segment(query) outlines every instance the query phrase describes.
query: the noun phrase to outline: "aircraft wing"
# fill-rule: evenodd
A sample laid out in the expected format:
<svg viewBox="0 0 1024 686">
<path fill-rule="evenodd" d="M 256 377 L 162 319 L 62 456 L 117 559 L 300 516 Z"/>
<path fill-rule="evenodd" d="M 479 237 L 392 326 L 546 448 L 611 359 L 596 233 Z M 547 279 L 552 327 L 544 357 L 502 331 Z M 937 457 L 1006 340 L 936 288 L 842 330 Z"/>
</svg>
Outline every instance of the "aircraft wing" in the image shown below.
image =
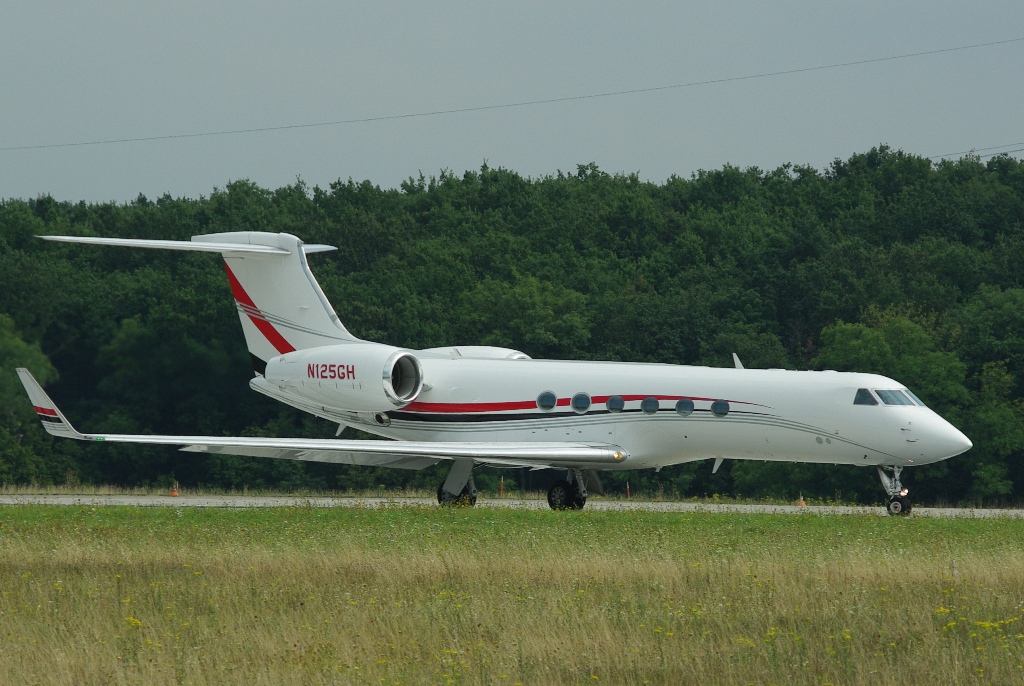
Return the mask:
<svg viewBox="0 0 1024 686">
<path fill-rule="evenodd" d="M 46 431 L 52 435 L 86 441 L 182 446 L 183 451 L 224 454 L 421 470 L 443 460 L 471 459 L 476 463 L 499 467 L 528 467 L 535 468 L 555 467 L 596 468 L 623 463 L 627 457 L 626 451 L 617 445 L 570 442 L 431 442 L 286 438 L 103 434 L 83 434 L 74 428 L 26 368 L 18 368 L 17 372 Z"/>
</svg>

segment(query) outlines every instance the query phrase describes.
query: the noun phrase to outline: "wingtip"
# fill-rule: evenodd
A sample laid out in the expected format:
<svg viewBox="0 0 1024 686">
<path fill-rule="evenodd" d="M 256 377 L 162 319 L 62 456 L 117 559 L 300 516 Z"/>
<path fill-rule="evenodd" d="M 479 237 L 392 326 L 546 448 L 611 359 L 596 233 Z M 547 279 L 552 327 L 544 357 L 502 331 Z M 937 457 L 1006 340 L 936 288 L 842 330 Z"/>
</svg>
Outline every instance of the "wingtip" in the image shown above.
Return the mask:
<svg viewBox="0 0 1024 686">
<path fill-rule="evenodd" d="M 40 421 L 46 431 L 52 435 L 69 438 L 84 439 L 84 435 L 77 431 L 70 423 L 27 368 L 18 367 L 16 371 Z"/>
</svg>

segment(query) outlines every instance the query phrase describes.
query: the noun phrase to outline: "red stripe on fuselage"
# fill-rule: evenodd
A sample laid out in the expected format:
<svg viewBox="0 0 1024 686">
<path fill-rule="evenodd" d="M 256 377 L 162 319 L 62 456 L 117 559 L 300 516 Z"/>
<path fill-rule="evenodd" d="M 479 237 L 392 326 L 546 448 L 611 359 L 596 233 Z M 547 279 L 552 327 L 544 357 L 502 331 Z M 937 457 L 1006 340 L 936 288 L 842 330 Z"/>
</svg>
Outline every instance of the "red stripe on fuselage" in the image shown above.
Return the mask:
<svg viewBox="0 0 1024 686">
<path fill-rule="evenodd" d="M 417 401 L 403 408 L 404 411 L 431 413 L 479 413 L 534 409 L 538 407 L 536 401 L 525 401 L 468 403 L 434 403 Z M 683 399 L 697 401 L 714 402 L 719 398 L 710 398 L 687 396 L 665 395 L 622 395 L 624 401 L 640 401 L 651 397 L 661 400 L 677 401 Z M 570 407 L 571 398 L 557 398 L 556 407 Z M 592 404 L 606 403 L 611 396 L 592 396 Z M 727 400 L 730 404 L 736 404 L 765 406 L 750 402 Z"/>
<path fill-rule="evenodd" d="M 474 403 L 441 403 L 413 402 L 402 410 L 417 412 L 450 413 L 485 412 L 495 412 L 515 410 L 535 409 L 537 405 L 535 401 L 518 401 L 514 402 Z"/>
<path fill-rule="evenodd" d="M 280 354 L 294 351 L 295 349 L 276 329 L 271 323 L 246 311 L 251 321 Z M 247 306 L 256 312 L 262 314 L 259 309 L 244 289 L 225 260 L 224 264 L 234 298 L 239 304 Z"/>
<path fill-rule="evenodd" d="M 39 414 L 50 416 L 57 417 L 57 412 L 53 409 L 35 406 L 34 407 L 35 411 Z"/>
</svg>

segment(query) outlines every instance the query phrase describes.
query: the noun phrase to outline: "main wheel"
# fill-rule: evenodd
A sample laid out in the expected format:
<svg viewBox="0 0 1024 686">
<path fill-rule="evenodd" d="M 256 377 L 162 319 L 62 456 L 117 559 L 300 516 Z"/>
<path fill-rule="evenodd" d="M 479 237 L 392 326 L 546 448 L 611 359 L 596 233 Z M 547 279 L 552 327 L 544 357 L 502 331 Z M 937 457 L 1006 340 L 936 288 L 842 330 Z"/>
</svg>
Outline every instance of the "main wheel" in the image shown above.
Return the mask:
<svg viewBox="0 0 1024 686">
<path fill-rule="evenodd" d="M 575 500 L 574 495 L 575 490 L 567 481 L 561 480 L 555 482 L 548 490 L 547 497 L 549 505 L 553 510 L 575 509 L 574 504 Z"/>
<path fill-rule="evenodd" d="M 912 511 L 912 506 L 908 498 L 901 496 L 893 496 L 887 502 L 887 511 L 889 515 L 895 516 L 908 515 Z"/>
<path fill-rule="evenodd" d="M 439 505 L 446 506 L 466 506 L 470 507 L 475 506 L 477 497 L 470 495 L 469 485 L 464 486 L 461 492 L 458 496 L 453 496 L 444 490 L 444 484 L 443 482 L 438 486 L 437 493 L 437 497 Z"/>
</svg>

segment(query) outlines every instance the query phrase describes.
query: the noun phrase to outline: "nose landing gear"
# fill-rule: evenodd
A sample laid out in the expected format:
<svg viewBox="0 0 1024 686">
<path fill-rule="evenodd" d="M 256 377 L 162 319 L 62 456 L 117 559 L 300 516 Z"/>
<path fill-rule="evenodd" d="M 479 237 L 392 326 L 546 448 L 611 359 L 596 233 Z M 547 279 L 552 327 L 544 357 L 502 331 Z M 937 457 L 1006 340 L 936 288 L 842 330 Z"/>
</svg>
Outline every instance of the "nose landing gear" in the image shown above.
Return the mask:
<svg viewBox="0 0 1024 686">
<path fill-rule="evenodd" d="M 878 465 L 877 469 L 881 482 L 887 493 L 886 509 L 889 515 L 908 515 L 913 508 L 908 496 L 909 491 L 901 484 L 900 477 L 903 467 L 899 466 Z"/>
</svg>

